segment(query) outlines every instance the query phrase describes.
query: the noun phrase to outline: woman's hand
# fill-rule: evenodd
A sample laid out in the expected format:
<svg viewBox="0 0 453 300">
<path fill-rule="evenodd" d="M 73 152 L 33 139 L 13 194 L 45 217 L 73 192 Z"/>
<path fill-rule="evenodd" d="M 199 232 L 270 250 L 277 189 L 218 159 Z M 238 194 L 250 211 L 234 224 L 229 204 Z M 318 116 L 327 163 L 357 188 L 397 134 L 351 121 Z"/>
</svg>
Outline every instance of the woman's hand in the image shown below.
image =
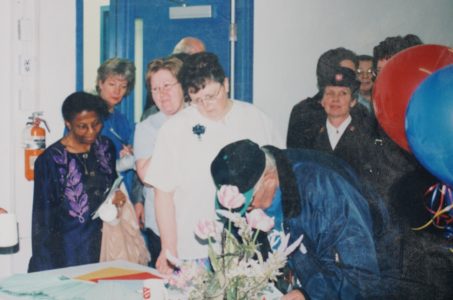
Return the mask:
<svg viewBox="0 0 453 300">
<path fill-rule="evenodd" d="M 121 151 L 119 153 L 120 158 L 122 158 L 127 155 L 133 155 L 133 149 L 131 145 L 123 145 L 123 147 Z"/>
<path fill-rule="evenodd" d="M 113 204 L 118 208 L 122 208 L 127 200 L 126 195 L 120 190 L 116 190 L 112 200 L 112 204 Z"/>
<path fill-rule="evenodd" d="M 8 212 L 4 209 L 0 207 L 0 214 L 6 213 Z"/>
<path fill-rule="evenodd" d="M 156 268 L 161 274 L 165 275 L 169 275 L 173 272 L 174 268 L 174 266 L 168 261 L 165 253 L 166 249 L 162 249 L 156 262 Z"/>
<path fill-rule="evenodd" d="M 135 211 L 138 223 L 140 227 L 141 228 L 143 229 L 145 222 L 145 218 L 144 207 L 143 203 L 136 203 L 134 206 Z"/>
<path fill-rule="evenodd" d="M 173 197 L 174 193 L 172 192 L 165 192 L 155 187 L 155 204 L 156 219 L 160 233 L 162 249 L 156 263 L 156 267 L 161 274 L 170 275 L 174 268 L 167 259 L 166 252 L 167 250 L 172 256 L 178 257 L 177 251 L 176 226 L 175 209 Z"/>
</svg>

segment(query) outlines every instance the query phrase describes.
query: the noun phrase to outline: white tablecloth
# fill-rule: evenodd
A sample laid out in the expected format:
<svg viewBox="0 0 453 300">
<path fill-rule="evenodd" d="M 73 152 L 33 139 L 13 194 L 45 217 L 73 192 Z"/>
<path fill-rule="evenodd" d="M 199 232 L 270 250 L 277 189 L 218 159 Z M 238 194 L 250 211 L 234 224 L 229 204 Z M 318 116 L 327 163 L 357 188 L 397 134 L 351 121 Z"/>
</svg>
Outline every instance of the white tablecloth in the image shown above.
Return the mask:
<svg viewBox="0 0 453 300">
<path fill-rule="evenodd" d="M 125 261 L 114 261 L 112 262 L 105 262 L 58 269 L 44 271 L 31 274 L 41 274 L 40 278 L 49 278 L 63 275 L 72 278 L 77 277 L 92 272 L 111 267 L 137 270 L 158 275 L 160 274 L 155 269 Z M 274 288 L 272 288 L 272 292 L 266 295 L 266 300 L 276 300 L 281 298 L 281 293 Z M 0 292 L 0 300 L 34 299 L 31 297 L 13 297 Z M 186 299 L 186 297 L 174 291 L 169 291 L 169 296 L 170 300 L 181 300 Z M 133 299 L 126 299 L 129 300 L 141 300 L 142 296 L 138 291 Z M 105 298 L 92 300 L 110 300 L 107 295 Z M 39 298 L 40 300 L 44 300 L 46 298 Z M 111 284 L 115 284 L 113 281 Z M 85 300 L 91 300 L 90 298 Z"/>
</svg>

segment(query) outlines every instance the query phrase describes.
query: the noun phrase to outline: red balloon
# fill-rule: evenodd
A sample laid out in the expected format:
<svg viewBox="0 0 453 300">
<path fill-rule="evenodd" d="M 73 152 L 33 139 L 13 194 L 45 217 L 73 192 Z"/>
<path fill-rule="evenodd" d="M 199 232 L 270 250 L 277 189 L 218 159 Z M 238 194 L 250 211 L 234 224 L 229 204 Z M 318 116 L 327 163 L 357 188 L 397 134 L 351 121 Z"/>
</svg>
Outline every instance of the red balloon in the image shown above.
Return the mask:
<svg viewBox="0 0 453 300">
<path fill-rule="evenodd" d="M 439 45 L 420 45 L 403 50 L 392 57 L 387 63 L 378 75 L 374 84 L 373 93 L 373 103 L 376 116 L 381 126 L 393 141 L 406 150 L 410 152 L 405 130 L 405 119 L 406 109 L 413 92 L 424 79 L 437 70 L 443 67 L 453 63 L 453 48 Z"/>
</svg>

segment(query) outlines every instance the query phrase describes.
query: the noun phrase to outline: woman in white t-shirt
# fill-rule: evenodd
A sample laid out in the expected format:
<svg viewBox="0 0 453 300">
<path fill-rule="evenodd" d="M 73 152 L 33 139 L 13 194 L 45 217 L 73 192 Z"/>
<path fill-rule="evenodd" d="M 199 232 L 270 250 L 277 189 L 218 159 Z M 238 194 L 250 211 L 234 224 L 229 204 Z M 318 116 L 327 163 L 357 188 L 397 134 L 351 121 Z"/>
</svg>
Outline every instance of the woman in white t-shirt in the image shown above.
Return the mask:
<svg viewBox="0 0 453 300">
<path fill-rule="evenodd" d="M 159 132 L 151 166 L 146 173 L 144 180 L 155 188 L 155 199 L 156 217 L 162 243 L 162 249 L 155 267 L 163 274 L 170 274 L 174 267 L 167 260 L 167 252 L 180 259 L 207 262 L 207 245 L 196 239 L 194 232 L 197 222 L 204 218 L 215 219 L 215 187 L 210 172 L 210 164 L 221 148 L 229 143 L 243 139 L 250 139 L 260 145 L 272 145 L 283 147 L 283 141 L 268 117 L 253 105 L 229 98 L 229 83 L 216 55 L 207 51 L 188 56 L 179 74 L 179 79 L 184 91 L 191 99 L 190 106 L 181 111 L 165 123 Z"/>
</svg>

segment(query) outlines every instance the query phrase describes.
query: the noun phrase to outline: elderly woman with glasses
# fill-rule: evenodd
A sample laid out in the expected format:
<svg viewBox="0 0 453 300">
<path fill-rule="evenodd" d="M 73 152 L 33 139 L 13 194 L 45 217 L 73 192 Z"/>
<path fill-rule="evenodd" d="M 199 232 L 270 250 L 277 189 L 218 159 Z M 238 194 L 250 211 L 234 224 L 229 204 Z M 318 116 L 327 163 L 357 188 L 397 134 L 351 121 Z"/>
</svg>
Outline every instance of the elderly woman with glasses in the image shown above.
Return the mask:
<svg viewBox="0 0 453 300">
<path fill-rule="evenodd" d="M 175 57 L 159 58 L 152 61 L 148 64 L 146 79 L 146 85 L 159 111 L 149 116 L 141 122 L 136 125 L 134 140 L 135 160 L 138 177 L 143 181 L 147 169 L 148 169 L 154 149 L 158 132 L 166 120 L 167 120 L 184 108 L 184 94 L 181 86 L 177 78 L 177 76 L 182 66 L 182 61 Z M 145 233 L 148 243 L 148 247 L 151 253 L 151 261 L 150 265 L 154 267 L 161 249 L 160 244 L 159 232 L 155 218 L 154 199 L 154 189 L 150 186 L 145 186 L 143 190 L 143 199 L 145 203 L 139 202 L 135 204 L 136 213 L 140 223 L 145 225 Z"/>
<path fill-rule="evenodd" d="M 170 274 L 174 267 L 167 259 L 168 253 L 181 259 L 207 261 L 207 245 L 198 241 L 193 232 L 198 221 L 205 218 L 215 218 L 214 200 L 216 188 L 210 174 L 210 163 L 221 148 L 229 143 L 246 138 L 250 139 L 261 145 L 271 144 L 281 146 L 283 142 L 267 116 L 251 104 L 228 98 L 229 83 L 216 55 L 212 53 L 205 52 L 190 55 L 185 61 L 178 77 L 184 91 L 191 99 L 190 106 L 186 108 L 164 123 L 159 132 L 151 163 L 145 175 L 145 182 L 153 186 L 155 191 L 156 218 L 162 243 L 162 249 L 156 264 L 157 269 L 164 274 Z"/>
</svg>

